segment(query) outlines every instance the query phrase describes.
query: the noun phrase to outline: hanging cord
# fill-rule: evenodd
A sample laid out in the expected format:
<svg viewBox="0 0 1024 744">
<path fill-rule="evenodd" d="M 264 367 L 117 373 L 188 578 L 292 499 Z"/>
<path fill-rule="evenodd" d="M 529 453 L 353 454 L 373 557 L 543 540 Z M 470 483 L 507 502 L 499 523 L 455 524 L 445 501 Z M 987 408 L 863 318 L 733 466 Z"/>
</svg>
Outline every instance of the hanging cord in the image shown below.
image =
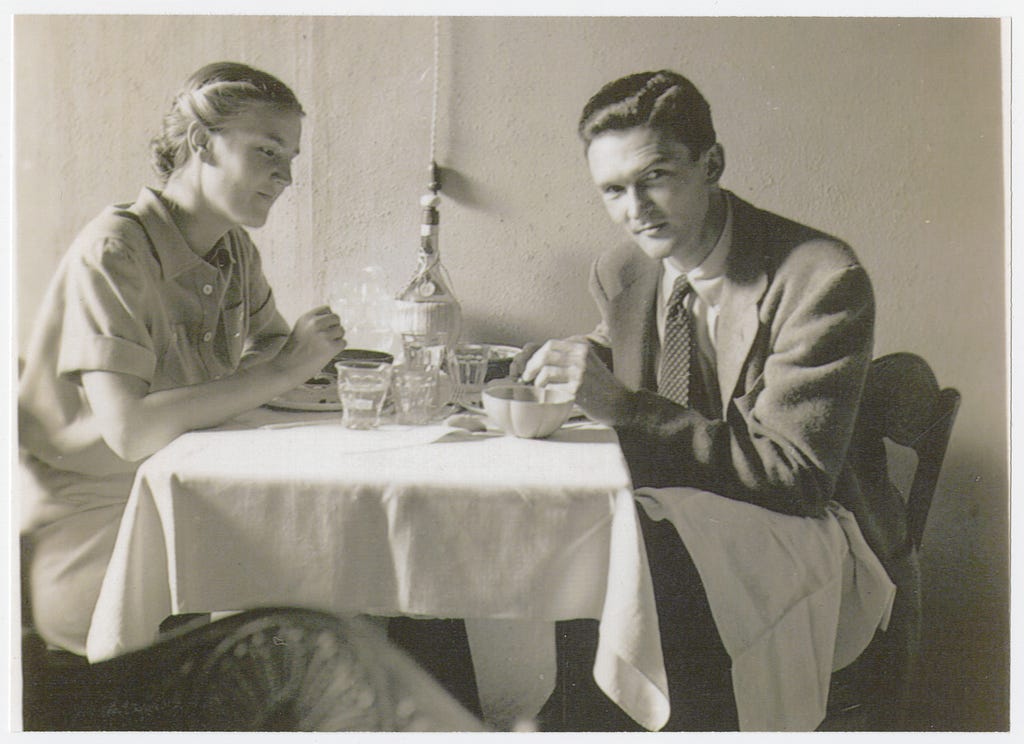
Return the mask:
<svg viewBox="0 0 1024 744">
<path fill-rule="evenodd" d="M 432 195 L 433 211 L 437 214 L 438 193 L 441 188 L 441 181 L 440 170 L 436 161 L 436 146 L 440 77 L 441 17 L 434 16 L 433 80 L 430 144 L 430 179 L 428 188 Z M 439 252 L 435 247 L 430 262 L 430 266 L 441 273 L 450 293 L 452 285 L 450 276 L 445 266 L 440 263 Z"/>
<path fill-rule="evenodd" d="M 429 156 L 430 180 L 428 188 L 435 195 L 440 189 L 440 182 L 438 168 L 436 162 L 436 141 L 439 93 L 440 43 L 440 17 L 434 17 L 433 52 L 433 80 Z"/>
<path fill-rule="evenodd" d="M 421 196 L 420 203 L 424 211 L 424 223 L 421 227 L 421 241 L 426 231 L 436 237 L 436 227 L 439 222 L 438 206 L 440 201 L 438 194 L 441 186 L 439 171 L 436 161 L 436 147 L 440 74 L 440 17 L 435 16 L 433 24 L 433 71 L 430 130 L 429 138 L 428 191 Z M 450 286 L 450 279 L 444 266 L 440 264 L 439 253 L 433 243 L 428 242 L 429 250 L 420 252 L 420 260 L 407 287 L 411 287 L 431 272 L 439 270 Z M 433 224 L 433 229 L 427 226 Z"/>
<path fill-rule="evenodd" d="M 451 288 L 451 280 L 446 269 L 440 260 L 440 253 L 437 241 L 440 222 L 438 208 L 440 201 L 440 172 L 436 160 L 440 78 L 440 18 L 435 16 L 433 32 L 433 86 L 432 91 L 429 154 L 429 179 L 426 192 L 419 198 L 422 209 L 419 260 L 414 277 L 399 295 L 402 305 L 399 314 L 413 335 L 443 335 L 446 344 L 455 342 L 459 336 L 461 324 L 461 309 Z"/>
<path fill-rule="evenodd" d="M 437 194 L 441 187 L 438 167 L 436 161 L 436 147 L 440 80 L 440 17 L 435 16 L 433 20 L 433 83 L 432 87 L 429 153 L 429 177 L 428 188 L 429 194 L 424 194 L 421 200 L 421 204 L 428 212 L 432 213 L 434 220 L 438 220 L 437 208 L 439 201 Z M 422 275 L 437 267 L 444 273 L 445 279 L 450 281 L 446 271 L 442 265 L 438 266 L 439 262 L 439 255 L 436 250 L 432 250 L 428 257 L 427 263 L 419 268 L 418 274 Z"/>
</svg>

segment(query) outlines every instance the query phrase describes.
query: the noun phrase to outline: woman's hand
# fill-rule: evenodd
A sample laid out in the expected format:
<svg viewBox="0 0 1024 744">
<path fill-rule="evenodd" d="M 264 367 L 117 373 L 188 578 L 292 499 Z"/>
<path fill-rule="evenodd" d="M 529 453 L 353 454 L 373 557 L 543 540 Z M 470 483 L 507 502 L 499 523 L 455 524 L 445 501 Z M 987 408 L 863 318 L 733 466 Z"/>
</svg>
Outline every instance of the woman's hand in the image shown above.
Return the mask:
<svg viewBox="0 0 1024 744">
<path fill-rule="evenodd" d="M 299 318 L 278 354 L 266 363 L 243 368 L 225 377 L 197 384 L 151 392 L 149 382 L 129 374 L 100 370 L 82 372 L 82 383 L 102 436 L 112 451 L 125 460 L 136 461 L 151 454 L 184 432 L 216 425 L 233 416 L 262 404 L 301 384 L 314 375 L 338 352 L 345 347 L 344 331 L 337 316 L 325 306 L 310 311 Z"/>
<path fill-rule="evenodd" d="M 294 375 L 298 384 L 315 375 L 339 352 L 345 348 L 344 329 L 341 324 L 340 319 L 328 306 L 321 306 L 311 310 L 299 317 L 286 341 L 272 362 L 277 368 Z"/>
</svg>

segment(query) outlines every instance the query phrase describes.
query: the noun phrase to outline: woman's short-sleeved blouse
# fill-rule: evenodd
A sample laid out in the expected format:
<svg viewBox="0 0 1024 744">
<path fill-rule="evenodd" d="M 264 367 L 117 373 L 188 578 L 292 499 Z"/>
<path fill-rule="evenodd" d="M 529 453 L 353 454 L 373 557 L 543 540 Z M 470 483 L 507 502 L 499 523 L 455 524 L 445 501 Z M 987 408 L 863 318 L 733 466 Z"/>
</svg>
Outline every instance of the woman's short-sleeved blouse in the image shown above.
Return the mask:
<svg viewBox="0 0 1024 744">
<path fill-rule="evenodd" d="M 134 471 L 138 463 L 125 462 L 110 450 L 101 437 L 80 383 L 82 371 L 105 370 L 134 375 L 147 381 L 153 391 L 203 382 L 234 372 L 244 361 L 253 337 L 289 331 L 277 311 L 257 250 L 246 232 L 238 227 L 228 232 L 205 260 L 189 248 L 157 192 L 144 189 L 134 204 L 108 207 L 79 234 L 60 264 L 39 311 L 27 352 L 19 390 L 19 443 L 24 453 L 53 468 L 98 477 Z"/>
</svg>

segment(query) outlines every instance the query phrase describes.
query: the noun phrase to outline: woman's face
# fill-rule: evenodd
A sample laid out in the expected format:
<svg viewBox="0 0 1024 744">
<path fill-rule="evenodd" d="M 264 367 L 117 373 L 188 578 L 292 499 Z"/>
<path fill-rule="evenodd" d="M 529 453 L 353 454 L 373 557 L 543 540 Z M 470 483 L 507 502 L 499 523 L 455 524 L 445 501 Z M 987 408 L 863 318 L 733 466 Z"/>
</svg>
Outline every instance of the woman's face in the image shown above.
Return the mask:
<svg viewBox="0 0 1024 744">
<path fill-rule="evenodd" d="M 291 183 L 291 161 L 298 155 L 301 132 L 301 117 L 296 113 L 278 111 L 265 104 L 257 104 L 211 132 L 206 146 L 207 153 L 201 153 L 203 164 L 201 179 L 202 197 L 216 214 L 231 224 L 257 228 L 265 224 L 270 208 L 281 194 Z"/>
</svg>

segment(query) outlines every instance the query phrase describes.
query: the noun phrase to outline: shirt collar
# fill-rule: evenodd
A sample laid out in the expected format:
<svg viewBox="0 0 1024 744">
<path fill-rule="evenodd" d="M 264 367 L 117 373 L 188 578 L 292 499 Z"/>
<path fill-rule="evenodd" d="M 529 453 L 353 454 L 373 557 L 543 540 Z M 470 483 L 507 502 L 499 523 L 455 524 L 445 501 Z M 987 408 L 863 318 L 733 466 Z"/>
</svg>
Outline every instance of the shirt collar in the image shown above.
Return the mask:
<svg viewBox="0 0 1024 744">
<path fill-rule="evenodd" d="M 716 306 L 720 295 L 721 279 L 726 271 L 726 264 L 731 247 L 733 228 L 733 209 L 730 194 L 724 194 L 726 209 L 725 222 L 719 238 L 712 250 L 701 264 L 686 273 L 687 279 L 700 299 L 710 306 Z M 668 290 L 663 294 L 667 301 L 676 278 L 683 273 L 668 260 L 664 258 L 662 286 Z"/>
<path fill-rule="evenodd" d="M 181 232 L 175 223 L 166 205 L 161 199 L 158 190 L 144 187 L 130 210 L 137 215 L 153 244 L 161 269 L 164 280 L 170 280 L 191 269 L 210 265 L 191 250 Z M 222 239 L 212 255 L 226 254 L 230 263 L 234 263 L 235 259 L 230 249 L 231 241 Z"/>
</svg>

